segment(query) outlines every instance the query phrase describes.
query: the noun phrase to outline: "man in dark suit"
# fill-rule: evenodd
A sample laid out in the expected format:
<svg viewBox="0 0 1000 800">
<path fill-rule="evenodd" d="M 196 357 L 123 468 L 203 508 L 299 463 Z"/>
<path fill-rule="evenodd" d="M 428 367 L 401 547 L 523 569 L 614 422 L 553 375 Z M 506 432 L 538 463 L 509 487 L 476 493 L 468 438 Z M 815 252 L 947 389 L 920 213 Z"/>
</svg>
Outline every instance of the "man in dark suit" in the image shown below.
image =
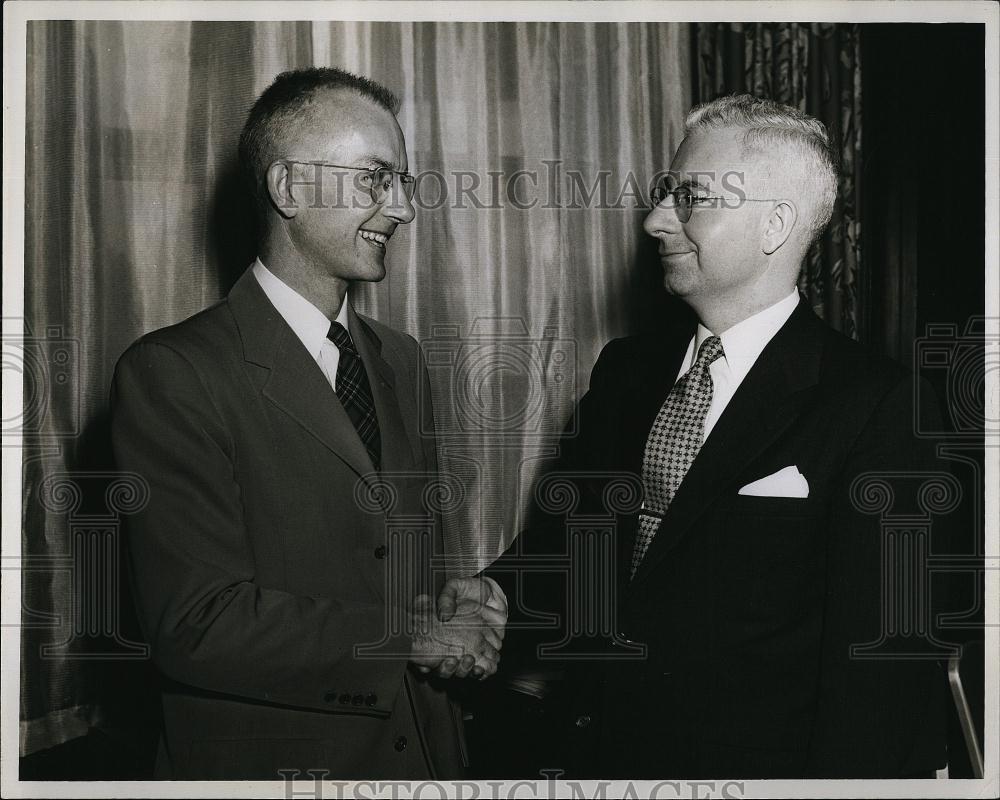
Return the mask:
<svg viewBox="0 0 1000 800">
<path fill-rule="evenodd" d="M 589 658 L 570 662 L 568 712 L 562 752 L 549 754 L 547 765 L 594 777 L 762 778 L 926 776 L 945 763 L 944 673 L 935 658 L 947 651 L 926 636 L 922 653 L 863 650 L 888 633 L 881 625 L 886 604 L 898 599 L 883 581 L 883 533 L 855 483 L 871 472 L 901 477 L 938 474 L 932 446 L 914 434 L 914 377 L 822 323 L 795 288 L 806 252 L 828 223 L 836 196 L 836 172 L 825 127 L 796 109 L 741 95 L 693 109 L 670 171 L 658 185 L 644 229 L 658 241 L 665 288 L 692 308 L 698 321 L 656 338 L 635 337 L 613 341 L 602 351 L 577 414 L 579 435 L 566 442 L 563 465 L 577 485 L 581 515 L 605 513 L 607 475 L 631 474 L 642 482 L 642 507 L 618 517 L 614 598 L 617 624 L 601 651 L 588 641 Z M 907 585 L 904 601 L 927 608 L 927 585 Z M 560 519 L 549 509 L 548 531 L 559 531 Z M 530 595 L 524 606 L 537 610 L 547 602 Z M 523 549 L 554 550 L 551 544 L 532 546 L 530 530 Z M 570 618 L 582 606 L 560 608 Z"/>
<path fill-rule="evenodd" d="M 426 377 L 415 340 L 354 312 L 346 297 L 349 283 L 384 278 L 386 246 L 396 227 L 414 218 L 404 138 L 395 117 L 399 101 L 376 83 L 335 69 L 313 69 L 283 74 L 256 100 L 240 141 L 240 159 L 255 188 L 262 229 L 259 257 L 223 301 L 181 323 L 145 336 L 125 353 L 117 368 L 113 391 L 113 438 L 118 464 L 148 482 L 150 501 L 129 528 L 129 552 L 139 617 L 163 679 L 164 735 L 158 760 L 160 778 L 273 779 L 314 769 L 327 778 L 417 779 L 460 776 L 464 757 L 459 715 L 444 690 L 448 678 L 494 673 L 506 611 L 500 587 L 479 577 L 442 579 L 442 537 L 431 495 L 439 486 L 431 409 L 419 402 Z M 409 521 L 402 532 L 391 523 L 403 516 Z"/>
</svg>

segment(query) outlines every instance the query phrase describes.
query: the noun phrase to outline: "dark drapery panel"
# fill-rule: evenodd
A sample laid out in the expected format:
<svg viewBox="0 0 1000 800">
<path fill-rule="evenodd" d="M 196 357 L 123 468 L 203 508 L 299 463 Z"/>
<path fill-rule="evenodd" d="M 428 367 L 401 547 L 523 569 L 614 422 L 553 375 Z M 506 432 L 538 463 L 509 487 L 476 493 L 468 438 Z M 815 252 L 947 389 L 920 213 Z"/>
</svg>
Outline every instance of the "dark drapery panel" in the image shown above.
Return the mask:
<svg viewBox="0 0 1000 800">
<path fill-rule="evenodd" d="M 800 279 L 800 289 L 807 295 L 815 311 L 831 325 L 856 339 L 861 331 L 863 293 L 859 291 L 861 260 L 859 193 L 861 126 L 861 78 L 860 33 L 858 24 L 761 22 L 757 23 L 700 23 L 692 26 L 694 64 L 692 82 L 697 102 L 705 102 L 725 94 L 746 92 L 790 105 L 821 119 L 838 145 L 841 162 L 839 195 L 830 225 L 820 241 L 811 249 Z"/>
<path fill-rule="evenodd" d="M 965 609 L 948 621 L 949 639 L 967 644 L 980 640 L 963 655 L 962 670 L 965 689 L 981 738 L 984 683 L 983 627 L 986 608 L 982 560 L 989 551 L 985 512 L 994 481 L 988 476 L 988 455 L 1000 430 L 996 416 L 989 413 L 987 398 L 1000 366 L 995 356 L 997 320 L 988 318 L 983 273 L 988 227 L 983 203 L 989 170 L 983 168 L 988 146 L 984 97 L 987 91 L 986 32 L 982 24 L 923 24 L 867 24 L 862 27 L 866 129 L 864 149 L 865 202 L 864 206 L 866 282 L 870 299 L 866 342 L 879 351 L 915 368 L 934 390 L 943 416 L 941 454 L 962 486 L 962 502 L 951 516 L 952 552 L 980 565 L 979 571 L 955 571 L 948 586 L 953 609 Z M 973 776 L 957 715 L 951 717 L 948 773 L 954 778 Z M 926 58 L 930 52 L 949 54 L 940 61 Z M 943 182 L 948 203 L 933 189 Z M 996 275 L 996 264 L 986 263 L 987 274 Z"/>
<path fill-rule="evenodd" d="M 423 184 L 416 222 L 398 231 L 390 248 L 388 278 L 378 285 L 352 288 L 354 305 L 455 360 L 433 372 L 444 467 L 464 480 L 466 502 L 451 521 L 452 548 L 479 562 L 491 560 L 511 540 L 540 459 L 552 453 L 553 439 L 582 392 L 597 353 L 608 339 L 631 332 L 650 295 L 639 278 L 645 186 L 677 146 L 683 113 L 690 104 L 688 26 L 670 23 L 190 22 L 29 22 L 27 76 L 25 323 L 39 341 L 30 346 L 47 372 L 24 366 L 34 434 L 25 437 L 23 499 L 23 618 L 21 688 L 21 750 L 25 755 L 78 736 L 97 724 L 107 732 L 137 712 L 149 659 L 135 629 L 119 545 L 121 521 L 143 500 L 141 483 L 113 471 L 107 440 L 107 397 L 115 362 L 131 341 L 148 331 L 180 321 L 221 297 L 254 256 L 252 228 L 235 169 L 236 139 L 251 103 L 278 72 L 299 66 L 336 65 L 370 76 L 399 92 L 412 172 L 441 174 L 450 194 L 437 205 L 433 175 Z M 460 173 L 463 188 L 480 179 L 477 201 L 455 194 Z M 122 744 L 136 742 L 123 726 Z"/>
</svg>

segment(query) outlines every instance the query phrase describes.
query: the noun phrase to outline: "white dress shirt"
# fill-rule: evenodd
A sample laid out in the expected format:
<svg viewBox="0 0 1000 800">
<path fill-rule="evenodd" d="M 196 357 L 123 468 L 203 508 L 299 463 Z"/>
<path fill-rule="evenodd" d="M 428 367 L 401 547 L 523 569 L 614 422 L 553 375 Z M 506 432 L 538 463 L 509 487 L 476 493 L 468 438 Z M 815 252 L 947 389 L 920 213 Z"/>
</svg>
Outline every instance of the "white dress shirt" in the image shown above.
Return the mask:
<svg viewBox="0 0 1000 800">
<path fill-rule="evenodd" d="M 775 304 L 738 323 L 720 334 L 724 355 L 712 363 L 709 369 L 713 383 L 713 395 L 711 404 L 705 420 L 704 441 L 707 437 L 748 373 L 754 365 L 764 348 L 792 314 L 799 302 L 798 290 L 793 290 L 791 294 Z M 698 350 L 705 339 L 714 335 L 700 323 L 695 335 L 690 342 L 677 379 L 689 371 L 696 359 Z"/>
<path fill-rule="evenodd" d="M 332 324 L 320 310 L 268 270 L 258 257 L 253 266 L 253 274 L 270 301 L 297 336 L 320 367 L 331 386 L 336 392 L 336 378 L 340 354 L 336 345 L 326 337 Z M 346 295 L 335 320 L 348 329 L 347 298 Z"/>
</svg>

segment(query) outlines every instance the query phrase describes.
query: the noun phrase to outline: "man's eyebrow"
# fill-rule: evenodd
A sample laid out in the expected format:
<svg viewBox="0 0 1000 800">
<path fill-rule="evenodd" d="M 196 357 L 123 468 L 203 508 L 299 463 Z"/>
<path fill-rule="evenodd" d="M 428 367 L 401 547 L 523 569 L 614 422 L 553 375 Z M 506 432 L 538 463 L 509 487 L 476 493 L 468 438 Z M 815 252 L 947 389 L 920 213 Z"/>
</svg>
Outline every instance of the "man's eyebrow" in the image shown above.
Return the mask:
<svg viewBox="0 0 1000 800">
<path fill-rule="evenodd" d="M 697 180 L 688 178 L 678 183 L 677 188 L 697 188 L 708 191 L 709 187 Z"/>
<path fill-rule="evenodd" d="M 370 154 L 362 156 L 359 160 L 359 162 L 368 164 L 374 167 L 395 170 L 394 165 L 377 155 Z"/>
</svg>

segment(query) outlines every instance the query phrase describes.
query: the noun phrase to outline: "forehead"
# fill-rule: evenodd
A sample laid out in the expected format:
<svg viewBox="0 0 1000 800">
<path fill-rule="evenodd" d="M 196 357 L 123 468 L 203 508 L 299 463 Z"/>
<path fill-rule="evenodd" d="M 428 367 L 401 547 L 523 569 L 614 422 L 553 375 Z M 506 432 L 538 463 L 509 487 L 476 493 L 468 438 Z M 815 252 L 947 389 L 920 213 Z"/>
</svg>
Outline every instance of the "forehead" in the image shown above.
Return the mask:
<svg viewBox="0 0 1000 800">
<path fill-rule="evenodd" d="M 769 173 L 769 158 L 765 153 L 747 150 L 743 143 L 745 130 L 732 128 L 718 129 L 692 132 L 681 143 L 671 164 L 671 171 L 681 179 L 709 186 L 721 183 L 733 183 L 726 176 L 763 177 Z"/>
<path fill-rule="evenodd" d="M 289 134 L 290 142 L 297 156 L 326 160 L 346 165 L 366 160 L 380 160 L 398 167 L 405 166 L 405 144 L 401 130 L 394 116 L 387 110 L 368 99 L 349 91 L 326 91 L 317 94 L 309 110 L 298 118 Z"/>
</svg>

